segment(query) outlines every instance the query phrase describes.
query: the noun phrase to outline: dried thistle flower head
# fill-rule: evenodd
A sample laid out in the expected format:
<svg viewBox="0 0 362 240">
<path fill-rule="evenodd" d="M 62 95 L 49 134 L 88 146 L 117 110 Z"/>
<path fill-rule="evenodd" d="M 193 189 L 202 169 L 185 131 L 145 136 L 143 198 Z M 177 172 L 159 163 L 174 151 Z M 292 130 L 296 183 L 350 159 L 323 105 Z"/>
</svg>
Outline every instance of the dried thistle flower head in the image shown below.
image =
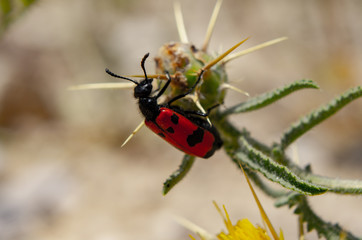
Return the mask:
<svg viewBox="0 0 362 240">
<path fill-rule="evenodd" d="M 198 76 L 200 69 L 202 69 L 215 58 L 206 52 L 197 48 L 193 45 L 189 43 L 167 43 L 160 48 L 158 55 L 155 59 L 156 63 L 156 73 L 161 74 L 168 70 L 173 77 L 170 90 L 167 97 L 170 98 L 184 92 L 194 84 Z M 203 75 L 203 80 L 198 89 L 196 94 L 203 108 L 207 109 L 224 101 L 225 93 L 225 89 L 221 87 L 223 83 L 227 82 L 227 76 L 225 70 L 224 65 L 219 63 L 214 65 L 211 69 L 206 69 Z M 179 103 L 182 107 L 195 108 L 195 107 L 190 106 L 190 102 L 186 98 L 183 102 Z"/>
</svg>

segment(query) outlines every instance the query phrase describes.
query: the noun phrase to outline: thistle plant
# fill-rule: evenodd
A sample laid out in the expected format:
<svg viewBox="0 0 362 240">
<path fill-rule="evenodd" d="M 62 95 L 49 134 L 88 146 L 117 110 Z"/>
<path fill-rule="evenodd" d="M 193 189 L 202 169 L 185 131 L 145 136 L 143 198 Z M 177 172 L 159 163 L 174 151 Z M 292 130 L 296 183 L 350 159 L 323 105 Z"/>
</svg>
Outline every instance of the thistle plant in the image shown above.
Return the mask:
<svg viewBox="0 0 362 240">
<path fill-rule="evenodd" d="M 297 120 L 283 133 L 281 139 L 272 145 L 268 145 L 257 139 L 245 128 L 240 130 L 229 121 L 228 116 L 258 110 L 267 106 L 297 91 L 308 89 L 319 89 L 318 85 L 314 81 L 302 79 L 254 97 L 223 110 L 216 108 L 209 116 L 209 120 L 218 130 L 224 143 L 223 148 L 230 159 L 239 169 L 243 168 L 250 179 L 266 194 L 275 199 L 276 207 L 287 206 L 294 209 L 294 213 L 299 216 L 300 224 L 306 223 L 308 231 L 316 230 L 319 236 L 329 239 L 340 239 L 340 235 L 347 239 L 359 239 L 338 224 L 326 221 L 317 216 L 308 204 L 308 197 L 328 192 L 339 194 L 362 195 L 362 181 L 358 180 L 337 179 L 321 176 L 313 173 L 310 166 L 303 168 L 299 166 L 285 154 L 288 147 L 315 126 L 332 116 L 349 103 L 362 96 L 362 88 L 359 86 L 349 89 L 329 102 Z M 169 73 L 172 79 L 171 86 L 167 92 L 164 101 L 178 95 L 193 86 L 201 71 L 203 72 L 202 82 L 189 97 L 175 103 L 184 109 L 204 111 L 217 104 L 221 104 L 226 101 L 227 89 L 237 89 L 228 84 L 228 77 L 224 66 L 231 60 L 261 48 L 283 41 L 284 37 L 276 39 L 237 53 L 230 53 L 248 39 L 243 40 L 222 54 L 215 56 L 208 52 L 208 46 L 222 1 L 218 0 L 211 19 L 203 45 L 199 48 L 189 42 L 183 22 L 180 5 L 175 4 L 175 15 L 180 38 L 180 42 L 167 43 L 160 48 L 156 61 L 156 73 L 147 77 L 158 79 L 161 86 L 166 78 L 165 71 Z M 166 194 L 182 180 L 190 170 L 195 160 L 195 156 L 185 155 L 178 169 L 171 174 L 163 184 L 163 194 Z M 96 84 L 73 86 L 72 89 L 110 88 L 129 88 L 130 84 L 120 83 Z M 275 189 L 266 184 L 269 180 L 282 186 L 284 190 Z M 126 141 L 125 143 L 143 126 L 142 122 Z M 126 76 L 129 77 L 144 77 L 139 75 Z"/>
</svg>

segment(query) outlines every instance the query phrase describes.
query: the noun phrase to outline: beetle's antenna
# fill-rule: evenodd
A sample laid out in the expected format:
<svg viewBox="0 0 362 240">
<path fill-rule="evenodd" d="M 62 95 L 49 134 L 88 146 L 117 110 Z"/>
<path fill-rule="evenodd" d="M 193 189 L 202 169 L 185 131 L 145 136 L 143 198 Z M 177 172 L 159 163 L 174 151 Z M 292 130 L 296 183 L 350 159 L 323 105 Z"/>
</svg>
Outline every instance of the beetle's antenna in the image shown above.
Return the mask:
<svg viewBox="0 0 362 240">
<path fill-rule="evenodd" d="M 132 79 L 121 76 L 116 74 L 112 72 L 107 68 L 105 70 L 107 74 L 111 75 L 113 77 L 124 79 L 132 82 L 136 84 L 136 85 L 140 84 L 138 82 Z"/>
<path fill-rule="evenodd" d="M 146 81 L 148 79 L 147 76 L 145 68 L 144 64 L 145 66 L 145 62 L 149 55 L 149 53 L 146 53 L 143 58 L 141 62 L 141 66 L 143 70 Z"/>
</svg>

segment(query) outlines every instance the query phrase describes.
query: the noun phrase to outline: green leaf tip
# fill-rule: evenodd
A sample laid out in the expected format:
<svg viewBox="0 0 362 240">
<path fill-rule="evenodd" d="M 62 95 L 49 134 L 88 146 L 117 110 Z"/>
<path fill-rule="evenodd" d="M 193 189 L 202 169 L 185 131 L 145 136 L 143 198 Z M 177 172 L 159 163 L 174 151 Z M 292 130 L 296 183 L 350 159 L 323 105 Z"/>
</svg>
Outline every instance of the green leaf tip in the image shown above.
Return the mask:
<svg viewBox="0 0 362 240">
<path fill-rule="evenodd" d="M 185 155 L 178 169 L 170 175 L 168 179 L 167 178 L 163 185 L 163 195 L 165 195 L 178 183 L 184 178 L 191 168 L 195 160 L 195 156 Z"/>
</svg>

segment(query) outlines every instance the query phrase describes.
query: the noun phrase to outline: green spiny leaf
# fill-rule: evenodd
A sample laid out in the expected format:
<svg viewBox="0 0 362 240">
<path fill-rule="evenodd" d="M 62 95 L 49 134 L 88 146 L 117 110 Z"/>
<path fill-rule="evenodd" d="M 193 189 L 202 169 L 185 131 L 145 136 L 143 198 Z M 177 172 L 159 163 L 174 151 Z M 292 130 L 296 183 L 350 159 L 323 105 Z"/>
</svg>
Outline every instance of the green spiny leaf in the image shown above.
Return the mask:
<svg viewBox="0 0 362 240">
<path fill-rule="evenodd" d="M 250 145 L 244 137 L 241 137 L 239 141 L 242 147 L 242 148 L 234 152 L 232 157 L 241 162 L 245 164 L 252 169 L 262 173 L 266 177 L 270 180 L 278 183 L 284 187 L 297 192 L 308 195 L 314 195 L 321 194 L 327 191 L 327 188 L 305 181 L 297 176 L 286 167 L 277 163 L 267 156 Z"/>
<path fill-rule="evenodd" d="M 340 194 L 353 194 L 355 195 L 362 194 L 362 180 L 340 179 L 334 178 L 317 175 L 312 173 L 310 165 L 303 169 L 299 166 L 287 158 L 282 151 L 278 150 L 277 151 L 279 155 L 277 156 L 281 159 L 281 163 L 282 161 L 284 166 L 285 165 L 301 178 L 305 180 L 313 183 L 327 188 L 329 192 L 332 192 Z"/>
<path fill-rule="evenodd" d="M 222 113 L 224 116 L 232 114 L 240 113 L 255 110 L 266 106 L 284 97 L 289 94 L 301 89 L 310 88 L 318 89 L 317 84 L 310 80 L 301 80 L 292 83 L 281 88 L 271 91 L 250 99 L 247 101 L 234 106 L 228 109 Z"/>
<path fill-rule="evenodd" d="M 348 91 L 332 100 L 331 102 L 324 106 L 312 112 L 295 123 L 285 132 L 281 140 L 281 149 L 285 150 L 289 145 L 306 132 L 321 122 L 331 116 L 346 105 L 356 99 L 362 96 L 362 88 L 359 86 L 348 90 Z"/>
<path fill-rule="evenodd" d="M 170 176 L 164 183 L 163 190 L 163 195 L 166 195 L 177 183 L 181 181 L 191 168 L 195 160 L 195 156 L 185 155 L 178 169 L 173 173 Z"/>
<path fill-rule="evenodd" d="M 258 172 L 253 171 L 244 164 L 242 164 L 243 166 L 244 171 L 246 172 L 248 176 L 256 185 L 257 186 L 264 191 L 264 193 L 273 198 L 280 198 L 288 194 L 286 191 L 278 189 L 273 188 L 265 183 L 266 182 L 262 179 L 260 177 L 257 173 Z M 239 161 L 237 162 L 235 162 L 238 166 L 240 169 Z"/>
</svg>

